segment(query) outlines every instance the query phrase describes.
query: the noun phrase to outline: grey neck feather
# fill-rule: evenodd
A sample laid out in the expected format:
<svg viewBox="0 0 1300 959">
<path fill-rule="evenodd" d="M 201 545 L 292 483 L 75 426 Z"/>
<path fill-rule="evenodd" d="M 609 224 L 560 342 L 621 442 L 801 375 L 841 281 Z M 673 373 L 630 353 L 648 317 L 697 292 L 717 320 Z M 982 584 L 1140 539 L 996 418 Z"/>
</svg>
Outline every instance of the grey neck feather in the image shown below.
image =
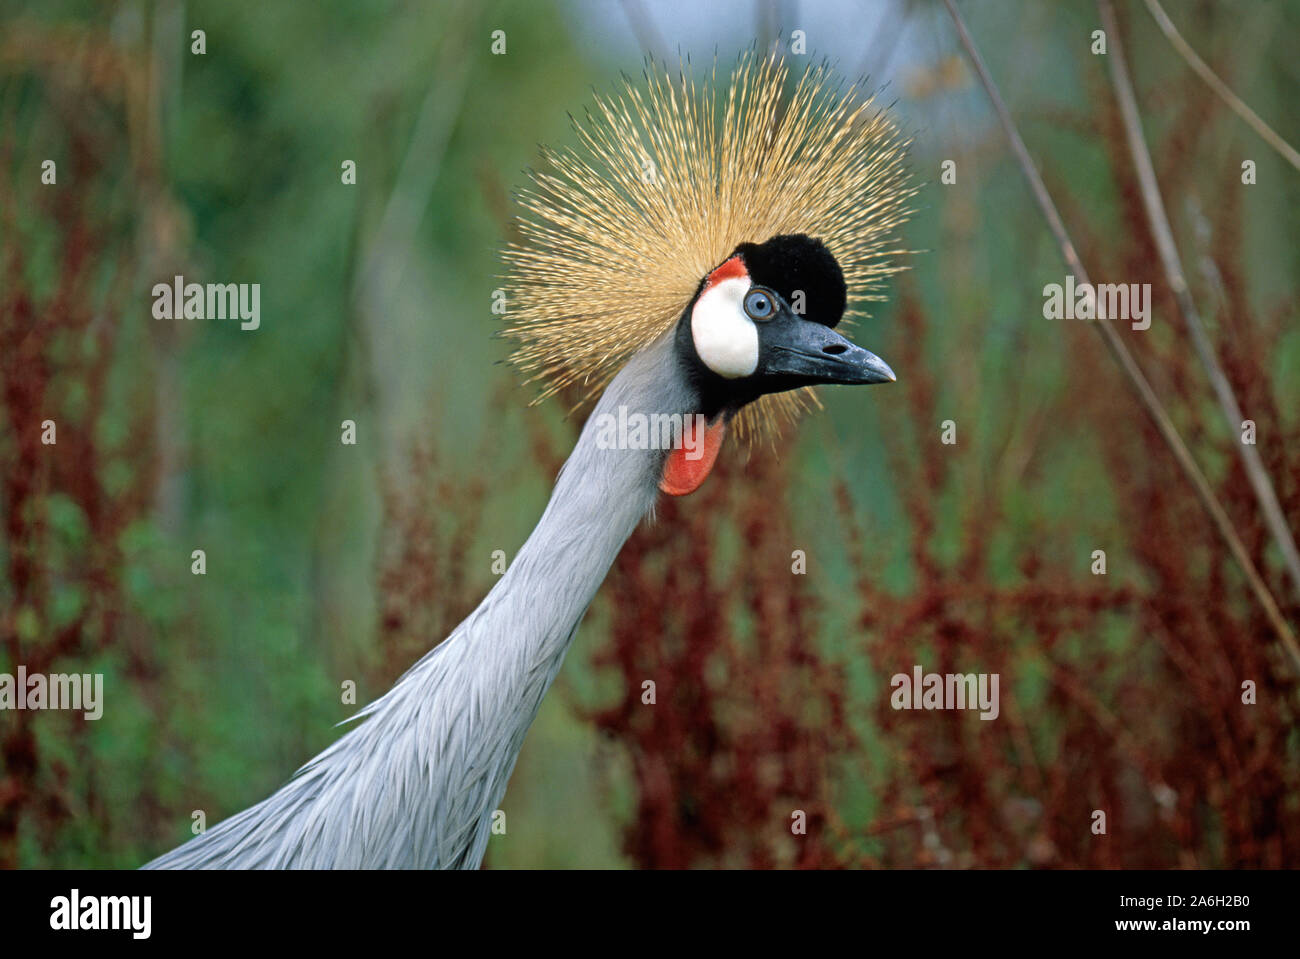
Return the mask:
<svg viewBox="0 0 1300 959">
<path fill-rule="evenodd" d="M 307 764 L 277 793 L 148 864 L 148 868 L 476 868 L 484 856 L 492 823 L 527 730 L 560 667 L 581 618 L 624 542 L 654 504 L 664 454 L 658 450 L 600 449 L 594 424 L 601 413 L 691 413 L 696 399 L 677 369 L 671 332 L 635 355 L 607 388 L 560 473 L 544 514 L 508 569 L 481 604 L 451 635 L 406 672 L 390 691 L 357 714 L 358 724 Z"/>
</svg>

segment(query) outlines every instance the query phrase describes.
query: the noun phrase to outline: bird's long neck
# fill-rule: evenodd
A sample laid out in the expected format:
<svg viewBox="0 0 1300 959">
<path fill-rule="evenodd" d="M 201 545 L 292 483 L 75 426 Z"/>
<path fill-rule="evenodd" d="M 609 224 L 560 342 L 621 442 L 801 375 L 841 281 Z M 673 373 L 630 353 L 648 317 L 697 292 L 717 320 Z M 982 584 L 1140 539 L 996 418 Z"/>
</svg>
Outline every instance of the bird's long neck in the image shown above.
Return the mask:
<svg viewBox="0 0 1300 959">
<path fill-rule="evenodd" d="M 478 865 L 486 845 L 488 820 L 501 798 L 526 733 L 558 671 L 578 625 L 624 543 L 655 502 L 665 453 L 662 449 L 612 448 L 598 440 L 601 417 L 686 413 L 698 402 L 677 371 L 672 336 L 666 336 L 635 355 L 604 392 L 558 477 L 543 516 L 496 586 L 447 643 L 440 670 L 426 687 L 438 703 L 433 711 L 459 724 L 438 759 L 438 788 L 468 799 L 463 805 L 442 803 L 437 815 L 437 865 Z M 435 660 L 444 650 L 436 649 L 425 660 Z"/>
<path fill-rule="evenodd" d="M 606 415 L 617 420 L 642 415 L 686 413 L 693 396 L 676 375 L 664 375 L 672 366 L 672 340 L 664 338 L 634 356 L 605 391 L 582 430 L 572 453 L 560 471 L 551 497 L 540 521 L 484 604 L 491 609 L 498 595 L 512 607 L 532 607 L 542 628 L 519 638 L 523 643 L 543 642 L 529 649 L 531 654 L 548 655 L 559 651 L 548 645 L 556 628 L 572 628 L 597 591 L 623 544 L 655 502 L 665 452 L 654 449 L 601 448 L 598 425 Z"/>
</svg>

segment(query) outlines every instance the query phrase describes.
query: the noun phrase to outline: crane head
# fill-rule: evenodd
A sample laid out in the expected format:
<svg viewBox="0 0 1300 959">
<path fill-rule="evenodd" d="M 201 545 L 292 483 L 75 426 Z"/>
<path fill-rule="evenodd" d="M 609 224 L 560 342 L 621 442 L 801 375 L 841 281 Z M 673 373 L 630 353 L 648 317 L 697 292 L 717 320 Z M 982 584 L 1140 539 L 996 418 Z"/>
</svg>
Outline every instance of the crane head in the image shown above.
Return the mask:
<svg viewBox="0 0 1300 959">
<path fill-rule="evenodd" d="M 692 458 L 677 449 L 666 457 L 659 488 L 672 495 L 684 495 L 698 488 L 710 472 L 729 422 L 740 410 L 761 397 L 819 384 L 866 384 L 895 382 L 895 374 L 883 360 L 834 331 L 844 312 L 848 293 L 841 268 L 823 242 L 803 234 L 782 234 L 760 244 L 742 243 L 728 258 L 708 273 L 677 325 L 674 342 L 679 364 L 699 399 L 698 411 L 705 419 L 704 456 Z"/>
<path fill-rule="evenodd" d="M 744 443 L 775 436 L 816 403 L 812 389 L 820 384 L 889 382 L 894 376 L 884 362 L 838 333 L 835 327 L 868 317 L 868 305 L 884 299 L 884 281 L 904 268 L 898 258 L 909 252 L 895 240 L 916 192 L 904 159 L 907 145 L 884 110 L 855 85 L 845 85 L 825 62 L 794 71 L 781 55 L 751 51 L 741 55 L 729 72 L 715 64 L 699 83 L 688 61 L 672 71 L 650 62 L 640 81 L 628 77 L 616 96 L 596 96 L 595 107 L 575 120 L 576 148 L 543 151 L 543 164 L 522 192 L 514 239 L 506 249 L 506 336 L 516 344 L 510 360 L 544 398 L 562 391 L 579 405 L 595 400 L 633 355 L 671 333 L 682 365 L 711 413 Z"/>
<path fill-rule="evenodd" d="M 706 403 L 702 412 L 711 417 L 723 411 L 733 414 L 760 396 L 819 384 L 869 384 L 895 381 L 893 371 L 878 357 L 835 332 L 846 305 L 846 286 L 840 266 L 821 241 L 803 234 L 778 235 L 762 244 L 745 243 L 708 275 L 678 325 L 679 351 Z"/>
</svg>

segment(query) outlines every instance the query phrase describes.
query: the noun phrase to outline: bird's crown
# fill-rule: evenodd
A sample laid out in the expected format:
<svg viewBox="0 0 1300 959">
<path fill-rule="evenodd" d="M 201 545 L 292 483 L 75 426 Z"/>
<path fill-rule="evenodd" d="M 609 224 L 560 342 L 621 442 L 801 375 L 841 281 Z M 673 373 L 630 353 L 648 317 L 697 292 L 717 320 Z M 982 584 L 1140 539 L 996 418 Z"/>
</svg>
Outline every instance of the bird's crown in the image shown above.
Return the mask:
<svg viewBox="0 0 1300 959">
<path fill-rule="evenodd" d="M 617 93 L 597 96 L 582 120 L 574 119 L 577 147 L 542 151 L 542 164 L 521 194 L 514 239 L 506 246 L 508 338 L 516 344 L 510 360 L 540 391 L 538 399 L 569 390 L 579 404 L 596 396 L 628 358 L 676 324 L 710 272 L 737 253 L 751 274 L 792 302 L 799 292 L 820 321 L 833 326 L 841 315 L 863 317 L 868 303 L 883 299 L 882 282 L 901 269 L 895 237 L 915 193 L 903 160 L 906 145 L 882 110 L 854 84 L 846 87 L 827 64 L 809 66 L 794 77 L 785 58 L 750 51 L 740 56 L 725 83 L 719 84 L 717 63 L 698 84 L 687 61 L 671 73 L 650 60 L 639 83 L 625 76 Z M 737 417 L 742 437 L 774 432 L 816 400 L 811 387 L 762 397 Z"/>
</svg>

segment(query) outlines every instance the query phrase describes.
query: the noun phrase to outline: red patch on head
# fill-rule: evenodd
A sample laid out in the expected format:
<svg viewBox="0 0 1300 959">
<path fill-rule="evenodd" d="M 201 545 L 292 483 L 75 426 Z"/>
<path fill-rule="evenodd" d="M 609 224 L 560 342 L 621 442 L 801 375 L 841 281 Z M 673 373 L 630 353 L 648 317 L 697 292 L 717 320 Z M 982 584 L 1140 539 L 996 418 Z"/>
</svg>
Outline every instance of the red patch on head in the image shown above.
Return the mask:
<svg viewBox="0 0 1300 959">
<path fill-rule="evenodd" d="M 735 279 L 748 277 L 748 273 L 739 254 L 733 256 L 711 272 L 706 281 L 704 288 L 706 290 L 727 279 Z"/>
</svg>

